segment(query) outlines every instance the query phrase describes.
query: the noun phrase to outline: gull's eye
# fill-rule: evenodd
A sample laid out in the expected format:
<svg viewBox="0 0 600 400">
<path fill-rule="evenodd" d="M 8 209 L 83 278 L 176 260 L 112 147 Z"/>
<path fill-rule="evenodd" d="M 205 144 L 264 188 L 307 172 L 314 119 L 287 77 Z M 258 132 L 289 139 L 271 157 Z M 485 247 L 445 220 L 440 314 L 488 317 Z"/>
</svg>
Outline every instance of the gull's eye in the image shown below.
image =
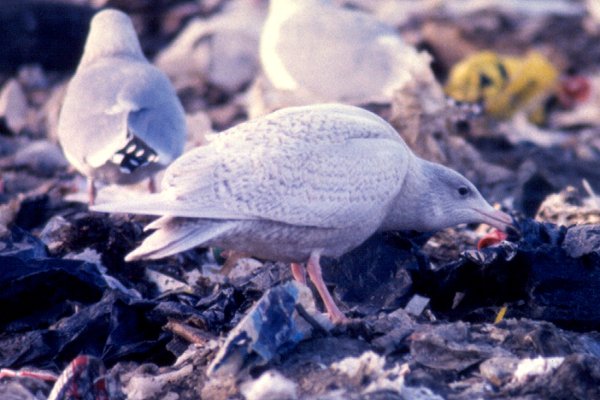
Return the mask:
<svg viewBox="0 0 600 400">
<path fill-rule="evenodd" d="M 466 186 L 462 186 L 458 188 L 458 191 L 459 195 L 464 197 L 465 196 L 469 194 L 470 192 L 469 188 L 465 187 Z"/>
</svg>

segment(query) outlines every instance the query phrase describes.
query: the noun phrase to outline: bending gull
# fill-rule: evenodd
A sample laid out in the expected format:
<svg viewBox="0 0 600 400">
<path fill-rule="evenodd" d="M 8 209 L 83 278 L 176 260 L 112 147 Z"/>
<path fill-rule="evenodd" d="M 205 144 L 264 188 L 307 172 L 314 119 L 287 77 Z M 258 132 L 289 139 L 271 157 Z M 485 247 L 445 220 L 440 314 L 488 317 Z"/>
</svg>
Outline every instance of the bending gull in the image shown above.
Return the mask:
<svg viewBox="0 0 600 400">
<path fill-rule="evenodd" d="M 271 0 L 268 16 L 263 27 L 260 44 L 260 59 L 266 76 L 276 89 L 295 92 L 302 96 L 323 101 L 359 102 L 378 101 L 389 101 L 397 88 L 402 86 L 416 74 L 431 73 L 429 65 L 430 57 L 425 53 L 419 53 L 411 46 L 403 41 L 394 28 L 382 23 L 371 15 L 358 11 L 337 7 L 328 0 Z"/>
<path fill-rule="evenodd" d="M 304 282 L 304 270 L 300 263 L 308 260 L 306 271 L 318 290 L 332 320 L 338 322 L 345 318 L 334 302 L 322 279 L 319 261 L 321 256 L 338 257 L 358 246 L 377 231 L 406 230 L 432 231 L 463 223 L 486 223 L 504 231 L 513 222 L 510 216 L 491 207 L 470 181 L 452 169 L 416 157 L 389 123 L 372 113 L 356 107 L 336 103 L 282 109 L 262 118 L 248 121 L 223 132 L 207 145 L 187 152 L 166 170 L 161 192 L 133 202 L 110 203 L 92 207 L 94 211 L 139 213 L 162 216 L 145 228 L 156 231 L 126 257 L 126 261 L 161 258 L 198 246 L 218 246 L 265 259 L 291 262 L 294 278 Z"/>
<path fill-rule="evenodd" d="M 95 199 L 95 180 L 117 183 L 134 183 L 148 177 L 169 164 L 183 152 L 186 134 L 186 125 L 184 111 L 166 75 L 148 62 L 144 56 L 132 24 L 128 16 L 119 11 L 110 9 L 99 12 L 92 20 L 83 55 L 75 74 L 68 86 L 59 119 L 58 130 L 59 141 L 68 160 L 78 171 L 87 176 L 91 205 Z"/>
</svg>

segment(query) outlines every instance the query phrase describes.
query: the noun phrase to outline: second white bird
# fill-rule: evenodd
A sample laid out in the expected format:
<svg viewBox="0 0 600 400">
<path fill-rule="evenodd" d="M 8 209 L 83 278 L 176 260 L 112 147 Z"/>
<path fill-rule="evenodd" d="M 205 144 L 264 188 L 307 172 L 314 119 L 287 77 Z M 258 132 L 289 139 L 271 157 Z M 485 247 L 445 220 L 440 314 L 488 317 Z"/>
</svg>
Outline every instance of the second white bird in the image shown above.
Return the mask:
<svg viewBox="0 0 600 400">
<path fill-rule="evenodd" d="M 184 110 L 166 75 L 148 62 L 144 56 L 132 24 L 128 16 L 118 10 L 103 10 L 93 18 L 82 58 L 75 74 L 69 84 L 59 119 L 58 133 L 59 141 L 68 160 L 76 169 L 88 177 L 91 204 L 95 198 L 95 180 L 124 184 L 137 182 L 164 168 L 183 152 L 186 135 L 186 126 Z"/>
</svg>

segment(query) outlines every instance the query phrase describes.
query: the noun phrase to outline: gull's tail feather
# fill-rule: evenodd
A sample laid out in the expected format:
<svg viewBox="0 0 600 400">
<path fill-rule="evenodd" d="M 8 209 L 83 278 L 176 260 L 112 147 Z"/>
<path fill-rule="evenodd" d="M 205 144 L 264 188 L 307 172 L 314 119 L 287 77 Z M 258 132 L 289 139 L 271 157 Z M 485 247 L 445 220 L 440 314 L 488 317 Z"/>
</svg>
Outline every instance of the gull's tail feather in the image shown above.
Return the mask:
<svg viewBox="0 0 600 400">
<path fill-rule="evenodd" d="M 253 215 L 244 215 L 243 213 L 224 208 L 217 204 L 204 205 L 188 200 L 184 201 L 169 197 L 162 193 L 148 194 L 143 197 L 133 200 L 124 200 L 106 203 L 96 204 L 90 207 L 90 211 L 113 213 L 123 213 L 140 214 L 162 216 L 169 215 L 175 217 L 183 217 L 203 219 L 239 220 L 254 219 Z"/>
<path fill-rule="evenodd" d="M 223 234 L 234 227 L 237 222 L 207 221 L 189 220 L 165 216 L 153 222 L 148 228 L 158 229 L 144 240 L 140 246 L 128 254 L 125 258 L 126 262 L 144 259 L 157 259 L 165 257 L 199 246 L 207 244 L 210 241 Z"/>
<path fill-rule="evenodd" d="M 146 194 L 141 198 L 135 199 L 135 201 L 130 200 L 124 201 L 118 201 L 109 203 L 97 204 L 90 207 L 90 210 L 97 212 L 118 213 L 146 214 L 149 215 L 158 215 L 162 216 L 166 213 L 164 204 L 166 204 L 160 192 L 155 194 Z"/>
</svg>

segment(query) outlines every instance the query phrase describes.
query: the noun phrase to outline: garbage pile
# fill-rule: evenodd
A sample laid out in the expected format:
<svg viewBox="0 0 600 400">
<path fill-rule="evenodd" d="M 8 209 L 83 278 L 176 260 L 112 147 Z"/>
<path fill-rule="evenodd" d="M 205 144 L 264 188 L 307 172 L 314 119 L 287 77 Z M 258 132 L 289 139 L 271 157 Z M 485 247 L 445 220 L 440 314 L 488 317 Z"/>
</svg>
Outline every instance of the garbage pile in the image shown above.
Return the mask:
<svg viewBox="0 0 600 400">
<path fill-rule="evenodd" d="M 284 89 L 263 70 L 261 30 L 269 12 L 269 1 L 134 1 L 102 0 L 54 2 L 29 0 L 0 3 L 0 28 L 13 45 L 0 48 L 0 398 L 48 399 L 345 399 L 600 398 L 600 196 L 600 127 L 599 100 L 600 13 L 594 1 L 465 2 L 339 1 L 332 6 L 365 14 L 391 28 L 411 50 L 410 79 L 401 74 L 392 93 L 323 99 L 334 93 Z M 149 235 L 144 229 L 155 217 L 90 212 L 85 179 L 69 165 L 56 138 L 63 96 L 80 58 L 91 18 L 102 6 L 120 9 L 131 17 L 146 57 L 169 77 L 185 110 L 188 127 L 186 149 L 204 145 L 222 130 L 282 107 L 325 101 L 347 102 L 371 110 L 390 122 L 416 154 L 460 171 L 478 187 L 485 198 L 514 217 L 516 229 L 505 234 L 472 224 L 431 232 L 381 232 L 340 258 L 322 258 L 323 278 L 348 321 L 338 325 L 329 321 L 315 287 L 295 282 L 289 264 L 215 248 L 196 248 L 161 259 L 127 262 L 123 259 Z M 96 201 L 135 199 L 148 191 L 146 182 L 128 186 L 100 185 Z M 316 15 L 304 20 L 327 42 Z M 312 90 L 309 73 L 296 78 Z M 351 28 L 342 37 L 353 38 Z"/>
</svg>

